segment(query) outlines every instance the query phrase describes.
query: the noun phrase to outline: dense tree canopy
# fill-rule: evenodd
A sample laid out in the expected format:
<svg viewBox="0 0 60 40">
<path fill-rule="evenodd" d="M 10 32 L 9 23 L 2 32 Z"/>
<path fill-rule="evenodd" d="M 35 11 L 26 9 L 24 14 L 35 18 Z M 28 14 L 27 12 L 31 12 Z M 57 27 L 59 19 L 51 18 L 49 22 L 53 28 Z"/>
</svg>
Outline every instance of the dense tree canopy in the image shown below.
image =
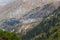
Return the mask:
<svg viewBox="0 0 60 40">
<path fill-rule="evenodd" d="M 0 30 L 0 40 L 21 40 L 19 36 L 18 36 L 14 33 L 4 31 Z"/>
</svg>

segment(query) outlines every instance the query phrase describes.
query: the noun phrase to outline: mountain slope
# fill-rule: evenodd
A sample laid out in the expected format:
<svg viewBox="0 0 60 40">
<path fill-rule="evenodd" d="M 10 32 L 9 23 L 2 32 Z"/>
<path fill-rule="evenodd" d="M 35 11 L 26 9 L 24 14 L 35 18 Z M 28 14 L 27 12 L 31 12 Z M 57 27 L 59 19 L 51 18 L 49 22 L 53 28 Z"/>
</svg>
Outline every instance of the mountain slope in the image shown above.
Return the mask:
<svg viewBox="0 0 60 40">
<path fill-rule="evenodd" d="M 44 17 L 44 20 L 34 28 L 28 32 L 27 33 L 27 34 L 23 36 L 22 40 L 60 40 L 60 6 L 59 8 L 55 10 L 52 14 L 47 16 L 48 17 Z"/>
<path fill-rule="evenodd" d="M 47 16 L 52 13 L 55 9 L 57 9 L 60 5 L 58 3 L 59 6 L 54 5 L 54 1 L 53 3 L 49 3 L 45 5 L 41 8 L 42 7 L 37 7 L 33 9 L 29 12 L 27 13 L 29 14 L 25 14 L 23 17 L 24 19 L 27 18 L 25 19 L 30 18 L 35 18 L 35 19 Z"/>
</svg>

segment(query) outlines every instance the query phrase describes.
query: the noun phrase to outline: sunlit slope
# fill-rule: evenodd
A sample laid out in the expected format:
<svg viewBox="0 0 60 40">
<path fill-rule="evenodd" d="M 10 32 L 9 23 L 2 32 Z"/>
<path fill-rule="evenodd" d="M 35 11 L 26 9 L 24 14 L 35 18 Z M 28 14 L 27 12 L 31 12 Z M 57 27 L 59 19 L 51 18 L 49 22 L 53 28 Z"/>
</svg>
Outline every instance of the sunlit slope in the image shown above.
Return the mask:
<svg viewBox="0 0 60 40">
<path fill-rule="evenodd" d="M 38 1 L 34 0 L 17 0 L 19 1 L 16 0 L 8 4 L 2 8 L 0 10 L 0 19 L 3 18 L 3 19 L 6 18 L 6 19 L 16 17 L 16 18 L 20 18 L 22 16 L 26 14 L 33 9 L 37 7 L 38 7 L 42 8 L 44 4 L 45 5 L 53 2 L 55 4 L 53 4 L 56 8 L 59 4 L 60 5 L 58 1 L 46 0 L 36 0 Z"/>
<path fill-rule="evenodd" d="M 3 16 L 3 18 L 7 16 L 7 14 L 8 14 L 13 11 L 17 9 L 15 8 L 18 8 L 21 3 L 20 0 L 16 1 L 16 0 L 15 1 L 7 5 L 2 8 L 1 7 L 0 14 L 0 18 L 2 18 Z"/>
</svg>

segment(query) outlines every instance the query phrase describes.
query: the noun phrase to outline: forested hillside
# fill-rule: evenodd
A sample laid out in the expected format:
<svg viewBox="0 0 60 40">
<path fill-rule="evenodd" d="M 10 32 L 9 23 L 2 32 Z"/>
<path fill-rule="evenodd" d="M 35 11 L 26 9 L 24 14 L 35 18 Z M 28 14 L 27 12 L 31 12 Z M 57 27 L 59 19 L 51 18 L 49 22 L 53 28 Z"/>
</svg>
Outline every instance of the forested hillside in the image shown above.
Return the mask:
<svg viewBox="0 0 60 40">
<path fill-rule="evenodd" d="M 42 22 L 41 22 L 32 29 L 33 30 L 28 31 L 26 35 L 21 35 L 21 38 L 17 35 L 14 33 L 4 31 L 0 30 L 0 40 L 21 40 L 22 37 L 22 40 L 60 40 L 60 7 L 59 7 L 54 11 L 52 11 L 54 12 L 49 15 L 44 17 L 43 18 Z"/>
<path fill-rule="evenodd" d="M 0 40 L 21 40 L 19 36 L 18 36 L 14 33 L 4 31 L 0 30 Z"/>
<path fill-rule="evenodd" d="M 22 36 L 22 40 L 60 40 L 60 7 L 58 7 L 54 12 L 46 17 L 43 18 L 43 21 L 34 28 L 31 30 L 27 32 L 27 34 Z"/>
</svg>

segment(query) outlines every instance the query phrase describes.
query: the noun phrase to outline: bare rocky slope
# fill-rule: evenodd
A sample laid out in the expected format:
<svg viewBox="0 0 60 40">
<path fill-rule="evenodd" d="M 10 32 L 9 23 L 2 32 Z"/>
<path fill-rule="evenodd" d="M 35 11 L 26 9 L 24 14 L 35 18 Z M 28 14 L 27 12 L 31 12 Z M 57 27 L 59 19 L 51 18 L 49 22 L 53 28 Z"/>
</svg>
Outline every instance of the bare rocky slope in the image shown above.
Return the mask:
<svg viewBox="0 0 60 40">
<path fill-rule="evenodd" d="M 57 1 L 55 0 L 56 1 L 48 0 L 36 0 L 38 1 L 34 0 L 15 0 L 15 1 L 8 4 L 2 8 L 1 7 L 0 12 L 1 16 L 0 14 L 0 19 L 3 18 L 7 18 L 5 19 L 14 17 L 19 18 L 21 17 L 22 14 L 22 16 L 26 14 L 31 10 L 37 7 L 43 7 L 43 5 L 53 2 L 56 4 L 54 5 L 59 5 Z"/>
</svg>

